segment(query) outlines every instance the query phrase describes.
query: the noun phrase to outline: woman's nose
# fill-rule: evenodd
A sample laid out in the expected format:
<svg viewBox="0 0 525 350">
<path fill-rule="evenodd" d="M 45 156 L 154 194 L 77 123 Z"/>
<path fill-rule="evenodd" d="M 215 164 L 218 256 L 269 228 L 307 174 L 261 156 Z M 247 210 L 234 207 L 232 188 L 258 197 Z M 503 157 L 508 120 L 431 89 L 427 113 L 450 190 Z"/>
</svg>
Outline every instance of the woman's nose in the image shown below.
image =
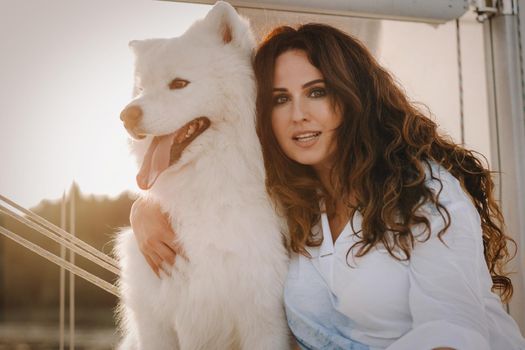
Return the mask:
<svg viewBox="0 0 525 350">
<path fill-rule="evenodd" d="M 292 105 L 292 120 L 295 122 L 299 122 L 305 120 L 307 120 L 307 116 L 308 112 L 304 102 L 299 99 L 294 99 Z"/>
</svg>

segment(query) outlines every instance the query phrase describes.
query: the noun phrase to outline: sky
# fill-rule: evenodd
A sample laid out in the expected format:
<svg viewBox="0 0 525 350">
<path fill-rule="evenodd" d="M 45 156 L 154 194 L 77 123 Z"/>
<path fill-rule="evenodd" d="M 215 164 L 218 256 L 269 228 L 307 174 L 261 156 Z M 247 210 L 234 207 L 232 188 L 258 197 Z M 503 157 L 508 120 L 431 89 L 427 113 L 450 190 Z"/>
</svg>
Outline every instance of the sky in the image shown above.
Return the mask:
<svg viewBox="0 0 525 350">
<path fill-rule="evenodd" d="M 128 151 L 127 135 L 119 118 L 120 111 L 130 101 L 133 76 L 133 57 L 127 45 L 129 41 L 136 39 L 179 36 L 195 20 L 204 16 L 211 6 L 150 0 L 0 0 L 0 110 L 0 193 L 27 207 L 37 205 L 42 198 L 57 199 L 75 180 L 83 193 L 115 196 L 126 190 L 139 192 L 135 180 L 137 169 L 135 161 Z M 378 58 L 398 79 L 412 98 L 428 105 L 444 130 L 457 140 L 459 136 L 459 107 L 455 23 L 451 22 L 438 27 L 420 23 L 382 21 Z M 489 153 L 481 30 L 480 25 L 467 16 L 462 22 L 466 120 L 467 143 L 484 154 Z"/>
</svg>

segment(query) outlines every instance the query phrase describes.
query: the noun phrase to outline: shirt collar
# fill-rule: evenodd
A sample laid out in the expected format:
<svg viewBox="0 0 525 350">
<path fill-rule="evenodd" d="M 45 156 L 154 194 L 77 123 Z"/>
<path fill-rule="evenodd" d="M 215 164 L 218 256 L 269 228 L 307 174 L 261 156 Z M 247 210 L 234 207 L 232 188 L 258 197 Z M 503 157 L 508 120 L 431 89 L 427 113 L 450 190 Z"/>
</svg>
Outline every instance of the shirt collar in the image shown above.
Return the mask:
<svg viewBox="0 0 525 350">
<path fill-rule="evenodd" d="M 322 257 L 330 255 L 334 253 L 334 249 L 333 240 L 329 225 L 328 220 L 326 213 L 321 213 L 321 218 L 323 237 L 323 241 L 320 247 L 319 252 L 319 256 Z"/>
<path fill-rule="evenodd" d="M 306 251 L 310 254 L 312 258 L 317 258 L 321 257 L 328 256 L 334 253 L 333 241 L 330 230 L 326 213 L 322 212 L 321 217 L 320 224 L 316 225 L 313 229 L 322 234 L 323 239 L 321 245 L 313 247 L 309 246 L 305 247 Z"/>
</svg>

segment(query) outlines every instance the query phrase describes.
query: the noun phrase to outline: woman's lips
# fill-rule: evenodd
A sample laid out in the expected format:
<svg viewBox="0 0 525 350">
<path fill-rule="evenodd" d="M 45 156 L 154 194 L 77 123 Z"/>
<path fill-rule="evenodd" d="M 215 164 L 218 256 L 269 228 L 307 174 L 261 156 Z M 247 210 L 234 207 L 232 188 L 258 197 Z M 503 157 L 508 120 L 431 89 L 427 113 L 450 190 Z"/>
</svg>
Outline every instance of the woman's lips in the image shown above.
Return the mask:
<svg viewBox="0 0 525 350">
<path fill-rule="evenodd" d="M 318 140 L 319 139 L 322 132 L 318 131 L 310 131 L 308 132 L 302 132 L 294 135 L 292 138 L 295 144 L 300 147 L 306 148 L 311 146 L 315 144 Z"/>
</svg>

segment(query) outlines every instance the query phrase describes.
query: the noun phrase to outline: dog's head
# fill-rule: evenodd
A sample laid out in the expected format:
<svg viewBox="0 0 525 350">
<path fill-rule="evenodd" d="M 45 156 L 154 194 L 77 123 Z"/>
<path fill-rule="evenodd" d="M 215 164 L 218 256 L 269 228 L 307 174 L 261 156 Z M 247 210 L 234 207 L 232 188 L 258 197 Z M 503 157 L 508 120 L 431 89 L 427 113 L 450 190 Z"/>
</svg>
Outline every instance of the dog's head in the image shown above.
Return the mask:
<svg viewBox="0 0 525 350">
<path fill-rule="evenodd" d="M 253 102 L 255 91 L 251 61 L 255 45 L 255 41 L 247 20 L 240 17 L 232 6 L 225 2 L 217 2 L 204 19 L 197 21 L 181 37 L 166 39 L 152 39 L 130 42 L 130 46 L 136 55 L 134 98 L 124 109 L 121 114 L 124 125 L 136 145 L 145 150 L 139 157 L 142 164 L 136 180 L 140 188 L 147 189 L 151 188 L 160 174 L 175 164 L 179 167 L 190 161 L 200 149 L 211 146 L 210 130 L 220 130 L 222 125 L 238 125 L 238 114 L 232 112 L 240 105 Z"/>
</svg>

